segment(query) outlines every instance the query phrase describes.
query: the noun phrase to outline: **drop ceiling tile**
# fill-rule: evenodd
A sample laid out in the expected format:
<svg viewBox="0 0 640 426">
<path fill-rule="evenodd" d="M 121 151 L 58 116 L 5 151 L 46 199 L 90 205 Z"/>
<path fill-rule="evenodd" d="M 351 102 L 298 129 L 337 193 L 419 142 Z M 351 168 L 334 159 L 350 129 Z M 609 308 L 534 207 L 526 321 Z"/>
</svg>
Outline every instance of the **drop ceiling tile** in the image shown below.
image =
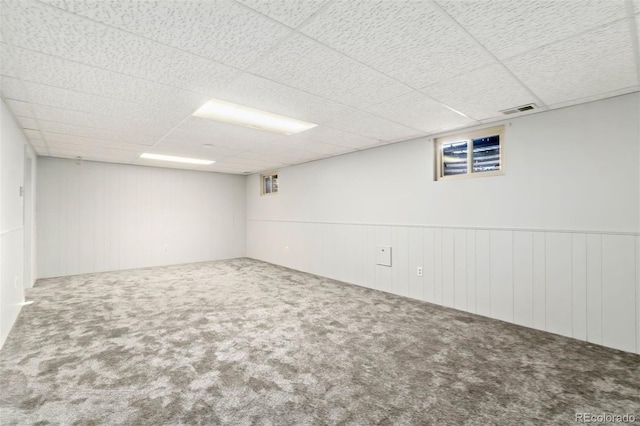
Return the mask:
<svg viewBox="0 0 640 426">
<path fill-rule="evenodd" d="M 68 149 L 49 149 L 50 156 L 60 158 L 76 159 L 78 156 L 83 158 L 81 160 L 90 161 L 108 162 L 115 163 L 130 164 L 137 159 L 137 155 L 124 151 L 122 153 L 114 152 L 102 152 L 96 153 L 80 151 L 79 150 L 67 148 Z"/>
<path fill-rule="evenodd" d="M 331 101 L 272 81 L 252 74 L 245 74 L 230 83 L 225 90 L 220 93 L 219 98 L 231 102 L 311 122 L 318 125 L 354 111 L 354 109 Z"/>
<path fill-rule="evenodd" d="M 48 156 L 49 154 L 46 148 L 47 147 L 41 146 L 32 145 L 37 155 L 38 154 L 40 156 Z"/>
<path fill-rule="evenodd" d="M 182 141 L 193 144 L 209 144 L 220 147 L 226 147 L 234 149 L 247 149 L 257 144 L 269 141 L 277 140 L 281 135 L 250 128 L 229 124 L 192 116 L 188 118 L 166 136 L 167 140 Z"/>
<path fill-rule="evenodd" d="M 427 1 L 361 1 L 339 0 L 334 2 L 301 28 L 301 32 L 414 88 L 430 85 L 461 72 L 488 64 L 493 60 L 467 36 L 451 25 L 450 21 L 439 12 Z"/>
<path fill-rule="evenodd" d="M 238 70 L 210 60 L 160 44 L 151 40 L 109 27 L 40 3 L 29 1 L 12 0 L 8 2 L 6 13 L 2 17 L 2 24 L 10 30 L 10 40 L 14 46 L 20 47 L 89 65 L 209 95 L 223 87 L 238 74 Z M 77 2 L 66 2 L 67 5 L 82 5 Z"/>
<path fill-rule="evenodd" d="M 232 163 L 236 162 L 242 164 L 260 166 L 267 168 L 270 167 L 277 167 L 285 165 L 289 165 L 297 163 L 297 161 L 290 157 L 277 154 L 250 151 L 246 151 L 225 159 L 225 162 Z"/>
<path fill-rule="evenodd" d="M 84 157 L 87 154 L 91 155 L 95 158 L 101 155 L 110 156 L 126 157 L 132 160 L 138 157 L 144 150 L 132 150 L 120 149 L 112 147 L 97 146 L 93 145 L 79 144 L 60 142 L 55 142 L 47 141 L 47 146 L 52 153 L 55 151 L 62 151 L 62 150 L 74 153 L 78 156 Z"/>
<path fill-rule="evenodd" d="M 26 84 L 20 80 L 12 77 L 8 77 L 4 76 L 6 77 L 2 77 L 2 90 L 3 96 L 7 99 L 29 102 L 29 98 L 26 86 Z"/>
<path fill-rule="evenodd" d="M 627 21 L 622 21 L 539 49 L 513 58 L 504 62 L 518 78 L 547 104 L 553 104 L 637 85 L 638 84 L 632 45 Z"/>
<path fill-rule="evenodd" d="M 80 147 L 86 147 L 87 149 L 94 148 L 112 149 L 126 151 L 142 152 L 150 148 L 148 145 L 138 144 L 134 142 L 129 143 L 125 142 L 113 141 L 102 139 L 60 134 L 54 133 L 42 132 L 43 135 L 49 147 L 52 148 L 52 143 L 63 144 L 69 144 Z"/>
<path fill-rule="evenodd" d="M 43 139 L 43 136 L 39 130 L 29 129 L 25 129 L 23 130 L 28 139 Z"/>
<path fill-rule="evenodd" d="M 192 144 L 179 141 L 164 139 L 153 146 L 154 152 L 162 152 L 167 154 L 197 158 L 210 159 L 217 161 L 237 154 L 244 151 L 239 149 L 234 149 L 226 147 L 218 147 L 214 146 L 210 148 L 203 147 L 201 144 Z"/>
<path fill-rule="evenodd" d="M 33 118 L 25 117 L 16 117 L 19 123 L 23 129 L 39 130 L 37 129 L 39 129 L 37 121 Z"/>
<path fill-rule="evenodd" d="M 381 141 L 395 141 L 413 138 L 425 134 L 420 131 L 365 112 L 358 111 L 325 124 L 329 127 L 353 133 Z"/>
<path fill-rule="evenodd" d="M 16 76 L 13 64 L 13 58 L 9 49 L 6 43 L 0 43 L 0 75 L 3 76 L 15 77 Z"/>
<path fill-rule="evenodd" d="M 151 2 L 147 1 L 125 2 L 104 1 L 98 2 L 91 0 L 74 2 L 70 7 L 70 1 L 44 0 L 56 6 L 64 8 L 69 7 L 77 14 L 167 45 L 236 67 L 245 67 L 252 63 L 256 57 L 269 49 L 281 38 L 290 33 L 289 29 L 230 0 L 216 0 L 187 2 L 177 1 Z"/>
<path fill-rule="evenodd" d="M 108 98 L 113 98 L 157 108 L 173 109 L 187 113 L 194 111 L 207 101 L 209 97 L 202 95 L 115 72 L 62 59 L 52 56 L 22 49 L 16 49 L 19 59 L 20 74 L 24 80 L 45 85 L 101 96 Z"/>
<path fill-rule="evenodd" d="M 118 117 L 112 117 L 78 111 L 35 104 L 32 107 L 36 117 L 41 121 L 46 128 L 53 132 L 76 134 L 82 135 L 83 129 L 78 129 L 73 131 L 69 131 L 70 127 L 66 127 L 66 125 L 99 129 L 115 130 L 132 134 L 137 134 L 142 136 L 146 136 L 158 139 L 167 133 L 172 128 L 154 123 L 151 125 L 147 123 L 142 123 Z"/>
<path fill-rule="evenodd" d="M 39 120 L 40 129 L 44 132 L 98 139 L 132 143 L 143 145 L 152 145 L 161 137 L 145 134 L 145 130 L 138 126 L 137 131 L 130 131 L 120 128 L 98 128 L 94 127 L 78 126 L 70 124 L 43 120 Z M 149 129 L 153 132 L 153 127 Z"/>
<path fill-rule="evenodd" d="M 441 105 L 420 92 L 414 92 L 401 96 L 386 103 L 380 104 L 367 108 L 369 112 L 403 124 L 417 130 L 412 131 L 414 135 L 419 134 L 418 130 L 424 133 L 432 133 L 440 130 L 474 124 L 474 121 L 450 110 Z M 387 140 L 398 139 L 396 138 L 390 138 Z"/>
<path fill-rule="evenodd" d="M 362 149 L 376 145 L 380 142 L 376 139 L 367 137 L 347 132 L 329 127 L 322 125 L 324 126 L 318 126 L 304 132 L 304 139 L 330 144 L 356 149 Z"/>
<path fill-rule="evenodd" d="M 558 103 L 548 105 L 550 109 L 556 109 L 584 103 L 591 102 L 612 97 L 620 96 L 631 93 L 640 91 L 640 86 L 633 86 L 629 87 L 616 90 L 609 92 L 601 93 L 594 95 L 573 99 Z"/>
<path fill-rule="evenodd" d="M 263 0 L 237 0 L 241 3 L 290 27 L 295 28 L 319 10 L 328 0 L 271 0 L 267 1 Z"/>
<path fill-rule="evenodd" d="M 410 91 L 408 87 L 378 72 L 308 38 L 301 35 L 295 35 L 260 60 L 252 70 L 252 72 L 289 86 L 356 108 L 378 103 Z"/>
<path fill-rule="evenodd" d="M 34 149 L 37 148 L 45 148 L 46 150 L 46 143 L 41 139 L 31 138 L 33 139 L 29 139 L 29 142 Z"/>
<path fill-rule="evenodd" d="M 251 148 L 251 152 L 262 154 L 266 154 L 273 155 L 283 158 L 287 158 L 288 162 L 294 162 L 303 158 L 317 155 L 316 153 L 312 153 L 308 151 L 301 150 L 278 146 L 274 146 L 271 144 L 266 144 L 264 145 L 259 145 L 255 147 Z"/>
<path fill-rule="evenodd" d="M 247 158 L 244 156 L 233 156 L 224 160 L 224 164 L 234 165 L 248 169 L 252 168 L 261 168 L 263 169 L 280 167 L 289 164 L 287 161 L 283 161 L 280 157 L 267 154 L 258 154 L 253 158 Z"/>
<path fill-rule="evenodd" d="M 15 116 L 30 117 L 32 118 L 35 117 L 33 110 L 31 106 L 28 102 L 24 101 L 19 101 L 10 99 L 6 99 L 6 103 Z"/>
<path fill-rule="evenodd" d="M 509 73 L 500 65 L 490 65 L 490 66 L 463 74 L 422 89 L 421 91 L 438 101 L 477 120 L 485 119 L 503 115 L 498 111 L 530 103 L 537 101 L 534 97 Z M 437 119 L 443 119 L 443 124 L 447 124 L 443 116 Z M 455 127 L 457 123 L 451 123 L 450 127 Z"/>
<path fill-rule="evenodd" d="M 144 123 L 163 125 L 177 125 L 186 115 L 190 115 L 192 111 L 185 109 L 179 110 L 160 109 L 109 98 L 28 82 L 24 82 L 26 89 L 32 103 L 54 107 L 134 120 Z"/>
<path fill-rule="evenodd" d="M 474 37 L 499 59 L 504 59 L 578 34 L 625 17 L 626 13 L 623 0 L 595 1 L 591 0 L 553 1 L 541 0 L 519 1 L 489 0 L 437 0 L 444 10 L 464 27 Z"/>
<path fill-rule="evenodd" d="M 354 151 L 354 149 L 347 147 L 309 140 L 297 140 L 293 143 L 300 149 L 314 153 L 326 155 L 339 155 L 345 153 Z"/>
</svg>

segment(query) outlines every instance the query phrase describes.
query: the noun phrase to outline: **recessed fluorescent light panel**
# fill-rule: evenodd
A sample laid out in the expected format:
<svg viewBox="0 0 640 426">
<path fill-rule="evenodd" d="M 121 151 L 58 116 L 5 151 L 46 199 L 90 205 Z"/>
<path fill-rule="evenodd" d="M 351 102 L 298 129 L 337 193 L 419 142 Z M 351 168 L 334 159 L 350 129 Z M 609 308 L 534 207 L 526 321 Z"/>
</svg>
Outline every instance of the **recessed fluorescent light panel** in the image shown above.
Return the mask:
<svg viewBox="0 0 640 426">
<path fill-rule="evenodd" d="M 318 125 L 307 122 L 260 110 L 216 99 L 212 99 L 196 111 L 193 115 L 198 117 L 210 119 L 236 125 L 248 127 L 280 134 L 290 135 L 310 129 Z"/>
<path fill-rule="evenodd" d="M 147 159 L 173 162 L 193 164 L 204 165 L 209 165 L 215 163 L 215 161 L 198 159 L 181 157 L 165 155 L 147 153 L 143 153 L 139 158 Z"/>
</svg>

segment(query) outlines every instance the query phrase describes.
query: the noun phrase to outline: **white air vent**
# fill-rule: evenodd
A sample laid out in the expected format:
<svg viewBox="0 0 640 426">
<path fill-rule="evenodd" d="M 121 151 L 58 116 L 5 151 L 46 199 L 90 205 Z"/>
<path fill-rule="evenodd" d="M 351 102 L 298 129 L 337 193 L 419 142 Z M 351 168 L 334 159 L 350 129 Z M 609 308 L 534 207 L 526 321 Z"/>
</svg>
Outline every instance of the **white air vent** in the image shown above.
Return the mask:
<svg viewBox="0 0 640 426">
<path fill-rule="evenodd" d="M 499 111 L 502 113 L 506 115 L 514 114 L 515 113 L 524 112 L 532 110 L 537 109 L 537 106 L 535 104 L 531 103 L 532 104 L 528 104 L 505 110 Z"/>
</svg>

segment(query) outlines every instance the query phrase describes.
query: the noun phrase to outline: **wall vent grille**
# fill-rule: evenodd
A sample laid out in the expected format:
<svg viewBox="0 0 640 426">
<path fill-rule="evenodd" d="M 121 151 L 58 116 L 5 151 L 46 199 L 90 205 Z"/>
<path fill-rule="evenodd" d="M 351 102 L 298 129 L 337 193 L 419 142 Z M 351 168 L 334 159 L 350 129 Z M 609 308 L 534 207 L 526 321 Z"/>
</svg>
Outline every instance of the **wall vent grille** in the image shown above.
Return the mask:
<svg viewBox="0 0 640 426">
<path fill-rule="evenodd" d="M 529 111 L 532 110 L 537 109 L 537 107 L 535 104 L 531 103 L 532 104 L 528 104 L 500 111 L 502 113 L 505 115 L 508 115 L 516 113 Z"/>
</svg>

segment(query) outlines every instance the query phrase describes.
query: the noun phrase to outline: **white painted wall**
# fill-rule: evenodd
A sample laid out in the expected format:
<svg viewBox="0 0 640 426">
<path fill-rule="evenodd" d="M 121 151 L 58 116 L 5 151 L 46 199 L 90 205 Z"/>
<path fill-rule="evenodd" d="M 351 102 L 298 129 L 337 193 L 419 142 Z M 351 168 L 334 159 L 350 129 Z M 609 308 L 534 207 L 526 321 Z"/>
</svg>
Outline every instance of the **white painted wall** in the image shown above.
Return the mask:
<svg viewBox="0 0 640 426">
<path fill-rule="evenodd" d="M 280 194 L 260 197 L 258 175 L 247 177 L 247 256 L 326 276 L 620 349 L 640 353 L 640 235 L 640 166 L 639 93 L 518 118 L 506 123 L 505 176 L 434 182 L 434 150 L 431 140 L 420 139 L 278 170 Z M 389 268 L 374 265 L 375 245 L 393 246 L 393 266 Z M 424 277 L 416 277 L 416 267 L 424 267 Z"/>
<path fill-rule="evenodd" d="M 24 300 L 24 287 L 30 287 L 32 283 L 24 283 L 24 232 L 25 234 L 23 200 L 20 195 L 20 188 L 24 182 L 24 167 L 25 155 L 31 156 L 35 167 L 36 158 L 19 126 L 2 100 L 0 107 L 0 240 L 0 348 L 4 342 L 20 311 L 21 304 Z M 33 173 L 31 179 L 36 179 Z"/>
<path fill-rule="evenodd" d="M 37 244 L 39 277 L 47 277 L 231 258 L 245 256 L 245 188 L 243 176 L 84 161 L 78 166 L 72 159 L 40 158 L 38 164 L 39 189 L 37 214 L 39 229 Z"/>
</svg>

